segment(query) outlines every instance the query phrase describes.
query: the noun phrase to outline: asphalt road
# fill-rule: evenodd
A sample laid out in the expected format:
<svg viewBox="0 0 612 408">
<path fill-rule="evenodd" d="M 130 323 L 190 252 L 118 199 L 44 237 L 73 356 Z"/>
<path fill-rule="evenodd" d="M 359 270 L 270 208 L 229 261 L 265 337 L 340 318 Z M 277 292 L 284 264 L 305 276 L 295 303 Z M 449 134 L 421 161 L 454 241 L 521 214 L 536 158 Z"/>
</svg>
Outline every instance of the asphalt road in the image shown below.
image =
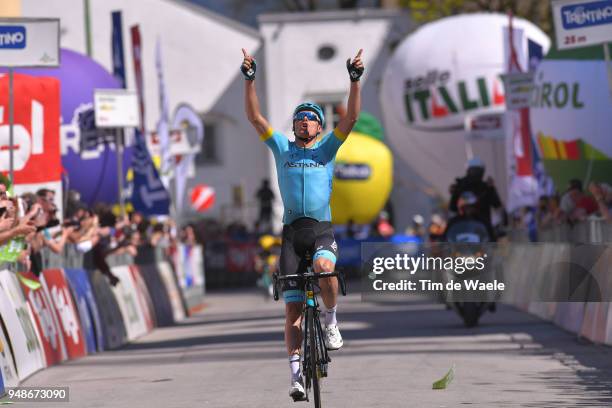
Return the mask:
<svg viewBox="0 0 612 408">
<path fill-rule="evenodd" d="M 356 294 L 341 299 L 338 315 L 345 342 L 344 348 L 333 353 L 329 376 L 323 384 L 323 407 L 608 407 L 612 406 L 612 348 L 587 343 L 547 322 L 507 307 L 500 307 L 496 313 L 484 315 L 479 328 L 465 329 L 455 314 L 439 305 L 417 300 L 385 303 L 364 303 Z M 24 386 L 69 386 L 71 403 L 55 403 L 47 406 L 65 407 L 307 407 L 313 403 L 293 403 L 287 395 L 289 371 L 283 344 L 283 303 L 266 302 L 256 291 L 226 291 L 207 294 L 204 311 L 174 327 L 160 329 L 119 350 L 98 354 L 50 368 L 34 375 L 25 382 Z M 443 376 L 454 363 L 455 379 L 446 390 L 432 390 L 432 383 Z M 15 405 L 41 407 L 48 404 L 22 404 Z"/>
</svg>

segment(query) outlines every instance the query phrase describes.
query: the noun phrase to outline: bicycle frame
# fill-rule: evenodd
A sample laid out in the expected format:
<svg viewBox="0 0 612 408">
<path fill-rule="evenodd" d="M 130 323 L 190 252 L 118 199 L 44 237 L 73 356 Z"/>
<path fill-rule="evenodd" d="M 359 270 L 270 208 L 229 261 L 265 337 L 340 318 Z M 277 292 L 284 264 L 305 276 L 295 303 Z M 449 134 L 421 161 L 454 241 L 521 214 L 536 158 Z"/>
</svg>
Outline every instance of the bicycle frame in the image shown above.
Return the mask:
<svg viewBox="0 0 612 408">
<path fill-rule="evenodd" d="M 318 363 L 317 361 L 318 367 L 314 368 L 318 371 L 311 371 L 322 377 L 327 377 L 327 366 L 331 359 L 329 355 L 323 339 L 323 332 L 319 317 L 320 313 L 318 301 L 316 297 L 314 281 L 306 280 L 305 285 L 305 300 L 302 315 L 302 320 L 304 324 L 303 336 L 304 338 L 304 355 L 303 362 L 309 364 L 306 352 L 309 348 L 308 346 L 309 336 L 307 320 L 307 308 L 313 309 L 315 338 L 319 344 L 315 344 L 321 354 Z"/>
<path fill-rule="evenodd" d="M 309 402 L 309 392 L 312 387 L 315 397 L 315 407 L 321 407 L 319 379 L 327 376 L 328 364 L 331 360 L 323 339 L 323 331 L 319 316 L 319 305 L 315 294 L 316 281 L 321 278 L 326 278 L 334 276 L 338 277 L 339 284 L 342 294 L 346 296 L 346 287 L 343 274 L 339 272 L 331 272 L 313 273 L 311 264 L 306 267 L 306 272 L 302 274 L 287 275 L 281 276 L 273 274 L 273 293 L 275 301 L 279 299 L 277 287 L 278 282 L 284 280 L 297 280 L 301 282 L 305 293 L 302 314 L 303 328 L 303 346 L 302 361 L 303 373 L 305 380 L 305 399 Z M 313 359 L 311 353 L 316 353 Z M 312 327 L 308 324 L 312 320 Z"/>
</svg>

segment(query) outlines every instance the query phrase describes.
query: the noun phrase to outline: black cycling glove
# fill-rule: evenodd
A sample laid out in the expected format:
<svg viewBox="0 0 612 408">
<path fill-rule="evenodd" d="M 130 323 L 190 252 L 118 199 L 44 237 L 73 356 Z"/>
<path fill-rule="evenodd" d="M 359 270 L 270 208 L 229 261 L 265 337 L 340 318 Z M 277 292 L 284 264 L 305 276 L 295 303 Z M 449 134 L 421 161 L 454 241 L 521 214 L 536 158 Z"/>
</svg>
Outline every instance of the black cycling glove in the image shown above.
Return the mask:
<svg viewBox="0 0 612 408">
<path fill-rule="evenodd" d="M 350 78 L 351 82 L 354 82 L 359 81 L 364 71 L 364 67 L 358 68 L 353 64 L 352 65 L 350 61 L 350 57 L 346 63 Z"/>
<path fill-rule="evenodd" d="M 251 62 L 251 66 L 248 70 L 244 65 L 241 65 L 241 71 L 243 75 L 245 80 L 249 80 L 251 81 L 255 79 L 256 66 L 256 62 L 254 58 Z"/>
</svg>

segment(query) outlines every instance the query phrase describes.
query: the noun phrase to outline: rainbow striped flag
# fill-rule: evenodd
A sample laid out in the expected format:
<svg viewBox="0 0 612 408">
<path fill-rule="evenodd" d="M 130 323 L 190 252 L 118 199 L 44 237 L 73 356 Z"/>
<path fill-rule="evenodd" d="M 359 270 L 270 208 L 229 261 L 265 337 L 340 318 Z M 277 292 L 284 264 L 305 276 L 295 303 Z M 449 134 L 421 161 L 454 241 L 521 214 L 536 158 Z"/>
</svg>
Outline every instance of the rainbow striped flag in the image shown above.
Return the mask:
<svg viewBox="0 0 612 408">
<path fill-rule="evenodd" d="M 537 140 L 543 159 L 552 160 L 579 160 L 584 159 L 591 160 L 611 160 L 606 155 L 588 143 L 581 139 L 578 139 L 566 141 L 558 140 L 551 136 L 547 136 L 541 133 L 537 133 Z"/>
</svg>

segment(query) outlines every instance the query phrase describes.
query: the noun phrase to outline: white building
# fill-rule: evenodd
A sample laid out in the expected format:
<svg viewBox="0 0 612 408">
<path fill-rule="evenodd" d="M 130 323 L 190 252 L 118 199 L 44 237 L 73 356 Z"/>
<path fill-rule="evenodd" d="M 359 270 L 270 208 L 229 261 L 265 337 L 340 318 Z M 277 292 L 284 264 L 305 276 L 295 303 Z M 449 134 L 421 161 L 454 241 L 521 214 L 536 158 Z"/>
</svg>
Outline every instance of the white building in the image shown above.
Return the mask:
<svg viewBox="0 0 612 408">
<path fill-rule="evenodd" d="M 337 11 L 267 14 L 259 16 L 260 29 L 264 42 L 266 89 L 268 119 L 273 127 L 293 138 L 291 127 L 293 109 L 302 101 L 313 101 L 323 105 L 328 122 L 328 130 L 332 129 L 338 118 L 334 107 L 346 104 L 350 84 L 346 68 L 346 59 L 354 57 L 360 48 L 364 50 L 362 56 L 366 69 L 362 82 L 362 109 L 382 120 L 379 92 L 383 71 L 396 45 L 406 36 L 412 27 L 408 14 L 391 9 L 358 9 Z M 406 165 L 397 160 L 394 171 L 396 180 L 416 177 Z M 276 174 L 273 156 L 269 154 L 271 178 L 275 180 Z M 280 216 L 283 210 L 279 201 L 275 212 Z M 410 203 L 420 206 L 413 193 Z"/>
<path fill-rule="evenodd" d="M 128 88 L 135 88 L 129 28 L 138 23 L 141 32 L 146 118 L 147 129 L 154 129 L 159 116 L 159 101 L 155 57 L 156 40 L 161 42 L 164 74 L 171 112 L 181 103 L 188 103 L 200 114 L 205 124 L 204 152 L 197 157 L 197 177 L 189 181 L 188 188 L 200 182 L 213 186 L 217 194 L 216 205 L 206 216 L 228 220 L 241 218 L 251 224 L 257 215 L 254 196 L 263 178 L 276 178 L 273 157 L 259 140 L 244 114 L 243 78 L 238 69 L 242 59 L 241 48 L 245 48 L 258 59 L 258 92 L 264 112 L 273 126 L 291 136 L 291 113 L 300 101 L 311 100 L 324 104 L 328 118 L 334 118 L 335 105 L 347 103 L 349 84 L 345 61 L 363 47 L 366 72 L 362 81 L 363 109 L 382 119 L 379 100 L 379 88 L 383 70 L 395 46 L 410 31 L 411 23 L 407 14 L 387 9 L 362 9 L 342 11 L 266 14 L 259 16 L 260 32 L 181 0 L 140 0 L 136 1 L 107 0 L 89 2 L 92 57 L 112 72 L 111 55 L 111 11 L 122 10 L 126 70 Z M 83 0 L 20 0 L 23 17 L 59 17 L 61 21 L 61 46 L 86 54 L 86 43 Z M 395 169 L 395 175 L 411 176 L 412 172 L 405 166 Z M 194 218 L 198 215 L 189 207 L 187 198 L 184 212 L 185 218 Z M 279 192 L 275 217 L 279 223 L 282 212 Z M 234 204 L 240 201 L 246 202 L 246 208 L 237 208 Z M 332 127 L 335 120 L 328 120 Z"/>
<path fill-rule="evenodd" d="M 171 112 L 181 103 L 188 103 L 202 116 L 207 134 L 204 144 L 206 152 L 197 158 L 197 176 L 189 182 L 188 187 L 202 182 L 214 187 L 217 194 L 216 205 L 207 216 L 220 217 L 223 208 L 233 201 L 233 186 L 244 185 L 246 197 L 252 197 L 258 185 L 267 174 L 267 153 L 245 117 L 243 106 L 243 83 L 239 68 L 242 58 L 241 47 L 258 57 L 262 44 L 260 34 L 255 30 L 186 2 L 177 0 L 142 0 L 134 1 L 106 0 L 90 2 L 92 58 L 112 72 L 111 13 L 118 10 L 122 11 L 125 58 L 128 89 L 135 89 L 130 27 L 137 24 L 141 32 L 146 120 L 147 130 L 154 130 L 159 116 L 159 101 L 157 75 L 155 65 L 155 50 L 157 38 L 161 43 L 164 75 Z M 22 0 L 21 9 L 23 17 L 57 17 L 61 19 L 61 46 L 86 54 L 86 45 L 83 0 Z M 185 217 L 196 217 L 190 208 L 186 199 Z"/>
</svg>

